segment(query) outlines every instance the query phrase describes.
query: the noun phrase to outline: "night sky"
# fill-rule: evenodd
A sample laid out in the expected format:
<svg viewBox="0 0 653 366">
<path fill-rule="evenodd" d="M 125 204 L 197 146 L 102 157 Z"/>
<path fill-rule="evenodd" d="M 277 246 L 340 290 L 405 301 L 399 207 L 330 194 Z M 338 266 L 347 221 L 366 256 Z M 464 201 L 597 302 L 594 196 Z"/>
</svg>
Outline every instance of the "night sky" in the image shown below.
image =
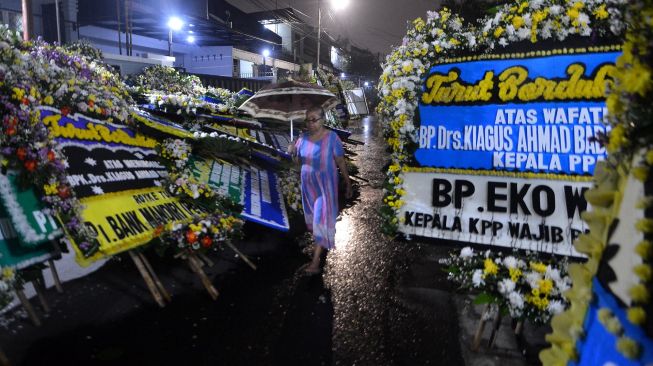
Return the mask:
<svg viewBox="0 0 653 366">
<path fill-rule="evenodd" d="M 336 11 L 332 9 L 329 0 L 321 0 L 322 12 L 322 25 L 326 32 L 337 38 L 338 35 L 348 38 L 356 46 L 369 49 L 373 52 L 380 52 L 382 58 L 392 49 L 391 45 L 399 45 L 405 33 L 407 21 L 411 21 L 418 17 L 425 17 L 427 10 L 434 10 L 440 6 L 438 0 L 350 0 L 349 6 L 344 10 Z M 304 20 L 310 24 L 317 25 L 317 0 L 227 0 L 232 4 L 247 12 L 275 9 L 275 5 L 279 8 L 291 7 L 305 14 Z"/>
</svg>

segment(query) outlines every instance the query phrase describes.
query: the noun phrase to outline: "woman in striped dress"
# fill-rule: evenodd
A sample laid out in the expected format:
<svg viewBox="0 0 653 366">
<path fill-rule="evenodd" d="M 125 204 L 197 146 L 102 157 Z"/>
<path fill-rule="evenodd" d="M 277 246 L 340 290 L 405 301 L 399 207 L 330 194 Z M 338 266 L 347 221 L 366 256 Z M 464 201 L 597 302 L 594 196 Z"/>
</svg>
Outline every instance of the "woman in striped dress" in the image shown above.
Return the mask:
<svg viewBox="0 0 653 366">
<path fill-rule="evenodd" d="M 302 202 L 306 225 L 313 236 L 316 244 L 312 260 L 305 269 L 306 274 L 315 274 L 320 272 L 320 258 L 323 250 L 329 250 L 335 247 L 335 225 L 338 214 L 338 173 L 336 166 L 344 177 L 346 188 L 346 198 L 350 198 L 352 194 L 352 188 L 344 158 L 344 153 L 342 144 L 336 133 L 323 127 L 325 112 L 321 107 L 315 107 L 306 111 L 306 123 L 307 131 L 300 136 L 295 143 L 289 145 L 289 153 L 301 162 L 301 176 Z"/>
</svg>

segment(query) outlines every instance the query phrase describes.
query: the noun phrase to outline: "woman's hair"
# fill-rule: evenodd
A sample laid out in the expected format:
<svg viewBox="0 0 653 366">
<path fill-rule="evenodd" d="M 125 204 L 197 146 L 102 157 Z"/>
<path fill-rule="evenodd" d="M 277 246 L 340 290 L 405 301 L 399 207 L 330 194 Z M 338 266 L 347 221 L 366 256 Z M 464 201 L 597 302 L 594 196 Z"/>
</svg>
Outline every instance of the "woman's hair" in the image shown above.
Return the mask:
<svg viewBox="0 0 653 366">
<path fill-rule="evenodd" d="M 311 107 L 306 110 L 306 114 L 308 114 L 312 112 L 319 112 L 321 119 L 325 119 L 325 111 L 322 107 L 318 106 L 313 106 L 315 107 Z"/>
</svg>

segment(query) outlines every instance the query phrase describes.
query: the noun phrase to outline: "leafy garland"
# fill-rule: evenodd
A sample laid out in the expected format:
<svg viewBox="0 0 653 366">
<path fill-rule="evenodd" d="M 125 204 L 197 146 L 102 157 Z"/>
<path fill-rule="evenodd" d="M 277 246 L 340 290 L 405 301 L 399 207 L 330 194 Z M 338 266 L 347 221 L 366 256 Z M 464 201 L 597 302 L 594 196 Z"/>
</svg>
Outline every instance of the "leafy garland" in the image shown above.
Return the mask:
<svg viewBox="0 0 653 366">
<path fill-rule="evenodd" d="M 567 275 L 567 261 L 544 263 L 535 257 L 526 257 L 525 260 L 516 255 L 510 255 L 504 256 L 488 250 L 484 252 L 475 252 L 471 247 L 466 247 L 457 253 L 451 253 L 449 257 L 439 261 L 446 266 L 449 274 L 449 279 L 460 285 L 461 288 L 480 291 L 475 300 L 476 304 L 485 303 L 497 304 L 502 313 L 508 314 L 514 319 L 527 319 L 537 324 L 548 323 L 552 316 L 561 312 L 569 305 L 562 294 L 569 289 L 571 280 Z"/>
<path fill-rule="evenodd" d="M 406 167 L 413 162 L 412 157 L 416 146 L 416 112 L 422 87 L 421 80 L 431 66 L 453 57 L 509 50 L 512 43 L 517 41 L 536 43 L 542 41 L 563 41 L 571 37 L 590 40 L 595 36 L 620 37 L 624 29 L 623 10 L 626 0 L 579 0 L 574 2 L 565 0 L 537 0 L 533 1 L 519 1 L 501 6 L 494 15 L 477 20 L 475 24 L 465 23 L 464 19 L 445 8 L 427 13 L 426 21 L 420 18 L 413 21 L 413 28 L 409 30 L 401 45 L 386 57 L 378 88 L 382 98 L 376 110 L 385 126 L 385 137 L 391 153 L 391 160 L 385 185 L 384 204 L 380 212 L 385 220 L 383 231 L 388 234 L 395 234 L 399 223 L 397 213 L 403 204 L 402 197 L 405 193 L 400 176 Z"/>
<path fill-rule="evenodd" d="M 571 301 L 570 309 L 554 318 L 552 322 L 553 332 L 546 337 L 552 346 L 541 352 L 540 359 L 546 365 L 563 364 L 579 358 L 574 344 L 582 337 L 582 326 L 591 299 L 592 279 L 597 273 L 607 242 L 611 223 L 616 217 L 620 206 L 624 180 L 629 173 L 646 184 L 650 183 L 653 160 L 653 112 L 650 103 L 653 97 L 653 82 L 651 78 L 653 47 L 650 42 L 653 37 L 651 22 L 653 14 L 653 0 L 631 2 L 624 17 L 628 28 L 622 54 L 618 59 L 614 85 L 607 98 L 608 116 L 613 127 L 606 142 L 609 155 L 608 163 L 603 165 L 602 173 L 595 175 L 596 187 L 587 192 L 586 198 L 593 207 L 593 211 L 584 213 L 583 218 L 590 226 L 590 234 L 582 235 L 576 243 L 577 250 L 587 254 L 589 259 L 585 265 L 577 264 L 571 269 L 573 287 L 566 295 Z M 636 223 L 635 229 L 643 234 L 645 239 L 634 246 L 634 255 L 641 258 L 641 264 L 634 266 L 632 270 L 638 281 L 628 291 L 632 301 L 626 312 L 628 321 L 633 325 L 651 328 L 653 317 L 651 310 L 651 289 L 653 285 L 653 219 L 645 218 Z M 621 321 L 606 307 L 598 310 L 598 319 L 605 329 L 617 337 L 615 348 L 627 358 L 635 361 L 641 355 L 642 347 L 635 340 L 625 335 Z M 642 199 L 638 208 L 644 210 L 650 210 L 653 197 L 649 196 Z"/>
<path fill-rule="evenodd" d="M 193 149 L 187 142 L 177 139 L 166 139 L 157 147 L 162 163 L 167 167 L 170 174 L 164 186 L 169 193 L 174 196 L 196 213 L 191 223 L 183 224 L 170 224 L 158 231 L 164 244 L 173 244 L 173 248 L 178 252 L 187 253 L 219 249 L 219 244 L 232 240 L 240 235 L 243 222 L 238 216 L 242 210 L 242 206 L 219 194 L 206 184 L 198 182 L 193 178 L 189 165 L 189 159 Z M 216 134 L 208 137 L 219 138 Z"/>
</svg>

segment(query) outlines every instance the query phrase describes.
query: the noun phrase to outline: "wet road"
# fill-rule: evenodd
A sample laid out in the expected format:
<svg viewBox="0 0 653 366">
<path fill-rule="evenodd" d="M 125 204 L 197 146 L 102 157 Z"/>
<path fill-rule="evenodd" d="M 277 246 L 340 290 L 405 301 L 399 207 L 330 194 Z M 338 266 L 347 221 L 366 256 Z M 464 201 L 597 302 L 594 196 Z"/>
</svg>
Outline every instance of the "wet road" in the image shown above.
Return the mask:
<svg viewBox="0 0 653 366">
<path fill-rule="evenodd" d="M 383 236 L 380 229 L 383 222 L 378 214 L 383 195 L 382 184 L 385 176 L 382 169 L 388 160 L 381 128 L 375 119 L 368 117 L 353 126 L 354 138 L 365 142 L 365 146 L 357 146 L 355 160 L 361 176 L 369 180 L 369 184 L 361 184 L 358 204 L 345 210 L 336 227 L 336 249 L 328 257 L 325 276 L 326 286 L 331 289 L 334 312 L 333 338 L 334 364 L 341 365 L 422 365 L 428 364 L 457 365 L 463 364 L 458 345 L 456 316 L 447 295 L 432 302 L 425 298 L 413 299 L 411 290 L 423 286 L 420 281 L 433 282 L 434 278 L 425 278 L 414 270 L 415 263 L 420 260 L 420 251 L 415 243 L 398 242 Z"/>
<path fill-rule="evenodd" d="M 291 236 L 249 226 L 246 242 L 238 246 L 258 264 L 258 271 L 252 271 L 229 252 L 213 257 L 217 265 L 206 270 L 221 294 L 217 301 L 211 301 L 192 274 L 177 262 L 148 255 L 165 286 L 172 292 L 173 301 L 162 310 L 153 303 L 131 263 L 127 261 L 112 261 L 94 274 L 65 284 L 66 293 L 59 295 L 51 289 L 46 293 L 54 310 L 39 329 L 19 320 L 0 332 L 0 343 L 14 364 L 33 365 L 58 364 L 111 365 L 356 365 L 462 365 L 456 313 L 451 301 L 443 274 L 434 275 L 436 259 L 426 257 L 419 243 L 394 241 L 383 236 L 380 230 L 382 223 L 377 213 L 382 200 L 383 166 L 388 162 L 381 130 L 373 117 L 350 124 L 354 139 L 366 142 L 352 148 L 360 176 L 370 182 L 360 182 L 356 204 L 344 210 L 337 224 L 336 249 L 328 254 L 323 276 L 304 277 L 297 269 L 310 258 Z"/>
</svg>

